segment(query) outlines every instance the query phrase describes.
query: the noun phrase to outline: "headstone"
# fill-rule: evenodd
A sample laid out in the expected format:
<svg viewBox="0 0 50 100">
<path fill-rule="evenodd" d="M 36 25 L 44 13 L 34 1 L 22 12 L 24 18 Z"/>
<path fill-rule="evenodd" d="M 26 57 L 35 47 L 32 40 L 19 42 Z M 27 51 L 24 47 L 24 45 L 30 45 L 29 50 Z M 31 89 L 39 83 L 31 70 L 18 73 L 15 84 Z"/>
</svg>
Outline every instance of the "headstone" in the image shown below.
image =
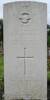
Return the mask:
<svg viewBox="0 0 50 100">
<path fill-rule="evenodd" d="M 44 3 L 28 1 L 18 1 L 20 2 L 9 3 L 4 5 L 4 76 L 5 84 L 4 82 L 5 88 L 5 100 L 9 100 L 24 99 L 43 100 L 47 100 L 47 5 Z"/>
</svg>

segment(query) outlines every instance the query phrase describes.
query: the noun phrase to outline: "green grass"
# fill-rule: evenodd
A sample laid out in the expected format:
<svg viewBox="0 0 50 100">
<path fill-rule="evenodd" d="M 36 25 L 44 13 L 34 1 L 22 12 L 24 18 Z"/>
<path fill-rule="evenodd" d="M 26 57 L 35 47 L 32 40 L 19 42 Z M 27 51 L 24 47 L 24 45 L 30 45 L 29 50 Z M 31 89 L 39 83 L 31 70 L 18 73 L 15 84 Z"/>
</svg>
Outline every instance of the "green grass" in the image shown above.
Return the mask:
<svg viewBox="0 0 50 100">
<path fill-rule="evenodd" d="M 2 80 L 4 71 L 3 65 L 4 66 L 3 56 L 1 54 L 0 57 L 0 80 Z"/>
</svg>

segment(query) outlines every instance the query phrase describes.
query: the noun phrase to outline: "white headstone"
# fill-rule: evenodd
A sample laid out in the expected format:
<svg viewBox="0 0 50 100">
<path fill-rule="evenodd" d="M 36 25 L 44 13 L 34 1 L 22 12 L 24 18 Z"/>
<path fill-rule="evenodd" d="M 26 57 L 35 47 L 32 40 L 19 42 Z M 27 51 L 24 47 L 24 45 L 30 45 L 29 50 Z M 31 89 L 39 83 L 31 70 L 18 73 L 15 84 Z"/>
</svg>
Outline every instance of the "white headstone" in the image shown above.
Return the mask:
<svg viewBox="0 0 50 100">
<path fill-rule="evenodd" d="M 4 70 L 5 94 L 5 100 L 18 99 L 25 99 L 42 100 L 47 100 L 47 5 L 45 3 L 41 3 L 26 1 L 28 2 L 20 1 L 22 2 L 9 3 L 4 5 Z"/>
</svg>

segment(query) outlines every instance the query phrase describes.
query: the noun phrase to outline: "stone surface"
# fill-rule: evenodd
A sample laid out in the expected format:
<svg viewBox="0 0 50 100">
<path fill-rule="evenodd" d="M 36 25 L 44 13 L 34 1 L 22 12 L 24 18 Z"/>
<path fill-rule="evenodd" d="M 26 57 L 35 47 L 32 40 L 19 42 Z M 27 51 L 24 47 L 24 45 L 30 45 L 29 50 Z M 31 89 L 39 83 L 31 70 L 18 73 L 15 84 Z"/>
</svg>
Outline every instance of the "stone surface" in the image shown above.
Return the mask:
<svg viewBox="0 0 50 100">
<path fill-rule="evenodd" d="M 5 94 L 5 100 L 17 99 L 21 99 L 21 98 L 25 99 L 42 100 L 47 100 L 47 5 L 44 3 L 30 2 L 23 2 L 24 1 L 20 2 L 10 3 L 4 5 L 4 70 Z"/>
</svg>

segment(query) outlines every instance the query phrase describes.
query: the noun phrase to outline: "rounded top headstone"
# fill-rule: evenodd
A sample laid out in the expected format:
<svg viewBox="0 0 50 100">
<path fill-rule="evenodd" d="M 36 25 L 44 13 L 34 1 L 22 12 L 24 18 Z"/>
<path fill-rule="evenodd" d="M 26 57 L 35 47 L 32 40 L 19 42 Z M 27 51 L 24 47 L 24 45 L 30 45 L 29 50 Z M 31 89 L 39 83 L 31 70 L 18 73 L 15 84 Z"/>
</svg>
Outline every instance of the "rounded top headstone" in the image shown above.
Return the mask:
<svg viewBox="0 0 50 100">
<path fill-rule="evenodd" d="M 17 2 L 20 1 L 22 2 L 23 1 L 25 2 L 28 1 L 36 2 L 47 3 L 47 0 L 8 0 L 9 1 L 4 1 L 4 4 Z"/>
</svg>

